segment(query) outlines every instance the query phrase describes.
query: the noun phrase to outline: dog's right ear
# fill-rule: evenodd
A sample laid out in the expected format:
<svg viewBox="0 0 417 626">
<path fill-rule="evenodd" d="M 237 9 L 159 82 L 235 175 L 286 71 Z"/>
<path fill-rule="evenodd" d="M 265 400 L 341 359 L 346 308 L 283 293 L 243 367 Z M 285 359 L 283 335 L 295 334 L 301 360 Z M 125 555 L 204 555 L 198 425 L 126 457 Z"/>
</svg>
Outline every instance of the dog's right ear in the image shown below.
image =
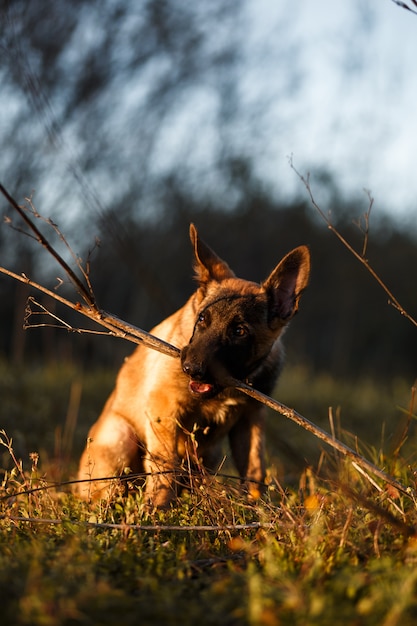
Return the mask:
<svg viewBox="0 0 417 626">
<path fill-rule="evenodd" d="M 269 320 L 271 327 L 278 325 L 286 324 L 294 315 L 297 312 L 300 298 L 302 293 L 307 286 L 310 272 L 310 254 L 307 246 L 300 246 L 285 256 L 262 285 L 268 296 L 269 300 Z"/>
<path fill-rule="evenodd" d="M 226 262 L 225 262 L 206 244 L 200 239 L 194 224 L 190 223 L 190 238 L 193 246 L 195 259 L 194 264 L 194 268 L 196 273 L 196 277 L 201 287 L 205 287 L 212 280 L 219 282 L 227 278 L 235 277 L 235 275 Z"/>
</svg>

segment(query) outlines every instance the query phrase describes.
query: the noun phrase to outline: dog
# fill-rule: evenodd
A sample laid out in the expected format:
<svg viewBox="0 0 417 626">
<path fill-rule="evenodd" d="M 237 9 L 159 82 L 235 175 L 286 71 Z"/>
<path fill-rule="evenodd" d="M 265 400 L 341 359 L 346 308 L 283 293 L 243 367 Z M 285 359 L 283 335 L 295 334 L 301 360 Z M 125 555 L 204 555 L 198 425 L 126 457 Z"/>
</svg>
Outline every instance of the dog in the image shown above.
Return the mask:
<svg viewBox="0 0 417 626">
<path fill-rule="evenodd" d="M 196 464 L 215 472 L 223 458 L 222 441 L 228 435 L 232 458 L 250 497 L 258 497 L 265 478 L 264 449 L 265 445 L 264 406 L 236 389 L 226 387 L 231 378 L 244 381 L 265 394 L 271 394 L 283 365 L 282 334 L 298 308 L 300 297 L 308 282 L 310 270 L 310 255 L 307 246 L 300 246 L 285 256 L 265 281 L 259 284 L 238 278 L 221 258 L 199 238 L 196 228 L 191 223 L 190 236 L 194 253 L 194 265 L 198 287 L 183 307 L 154 328 L 151 333 L 181 349 L 180 358 L 176 359 L 139 345 L 119 371 L 115 387 L 96 423 L 91 428 L 79 467 L 77 492 L 84 498 L 109 498 L 108 481 L 88 480 L 123 475 L 126 471 L 146 473 L 145 496 L 149 506 L 163 509 L 171 505 L 176 493 L 176 474 L 182 461 Z"/>
</svg>

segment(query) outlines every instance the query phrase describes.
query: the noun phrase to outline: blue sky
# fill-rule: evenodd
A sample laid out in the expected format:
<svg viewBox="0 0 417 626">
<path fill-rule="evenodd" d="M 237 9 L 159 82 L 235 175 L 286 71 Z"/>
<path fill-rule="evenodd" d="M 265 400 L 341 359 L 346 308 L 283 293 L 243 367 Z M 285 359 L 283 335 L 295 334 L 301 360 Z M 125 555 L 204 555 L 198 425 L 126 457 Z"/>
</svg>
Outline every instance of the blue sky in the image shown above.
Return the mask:
<svg viewBox="0 0 417 626">
<path fill-rule="evenodd" d="M 296 165 L 300 170 L 325 168 L 333 174 L 337 184 L 347 194 L 360 196 L 363 188 L 370 189 L 375 199 L 375 209 L 384 208 L 394 215 L 408 220 L 417 217 L 417 16 L 399 7 L 390 0 L 304 0 L 292 1 L 254 0 L 250 6 L 252 45 L 265 60 L 263 72 L 254 66 L 253 75 L 246 78 L 249 85 L 263 90 L 276 105 L 270 107 L 263 122 L 269 129 L 269 139 L 262 164 L 263 172 L 272 183 L 289 192 L 296 191 L 301 184 L 288 167 L 287 156 L 292 154 Z M 283 96 L 284 67 L 302 87 L 295 86 L 293 95 Z M 294 56 L 287 54 L 293 48 Z M 279 74 L 274 74 L 274 66 Z"/>
<path fill-rule="evenodd" d="M 250 157 L 259 176 L 279 192 L 279 197 L 289 200 L 295 193 L 305 197 L 305 190 L 287 161 L 291 154 L 295 165 L 303 173 L 311 170 L 314 190 L 319 201 L 327 199 L 326 188 L 314 182 L 315 172 L 329 172 L 338 188 L 348 199 L 359 198 L 359 214 L 368 208 L 364 188 L 370 190 L 375 199 L 374 212 L 385 210 L 403 221 L 415 222 L 417 213 L 417 17 L 388 0 L 246 0 L 243 15 L 236 11 L 236 18 L 208 30 L 207 45 L 221 49 L 222 42 L 232 40 L 241 51 L 234 95 L 239 108 L 236 122 L 220 129 L 216 121 L 222 102 L 217 91 L 218 85 L 209 71 L 180 95 L 158 121 L 158 134 L 146 159 L 146 167 L 162 172 L 184 165 L 197 173 L 197 184 L 203 196 L 220 187 L 215 168 L 222 141 L 229 141 L 234 151 Z M 96 161 L 103 164 L 103 171 L 86 173 L 88 183 L 97 189 L 105 207 L 138 177 L 142 155 L 141 132 L 146 136 L 146 121 L 141 115 L 140 105 L 147 87 L 147 71 L 134 74 L 124 83 L 124 73 L 109 85 L 103 96 L 103 105 L 106 109 L 106 123 L 95 130 L 104 141 L 97 148 Z M 65 202 L 85 207 L 87 199 L 76 200 L 71 171 L 78 166 L 78 155 L 83 149 L 83 114 L 63 131 L 63 135 L 52 150 L 44 122 L 51 123 L 65 101 L 59 91 L 54 100 L 47 92 L 52 107 L 42 113 L 30 110 L 35 129 L 39 126 L 35 150 L 36 158 L 49 159 L 44 180 L 27 180 L 28 189 L 35 188 L 40 206 L 59 206 L 54 197 L 64 193 Z M 93 6 L 89 20 L 81 21 L 84 31 L 83 45 L 93 45 L 101 26 Z M 21 106 L 28 94 L 21 92 L 18 101 L 3 92 L 6 113 L 0 121 L 0 131 L 6 131 L 14 114 L 14 104 Z M 122 38 L 115 50 L 120 54 L 132 54 Z M 11 145 L 2 152 L 3 161 L 14 162 Z M 153 77 L 159 71 L 157 63 L 150 66 Z M 65 71 L 71 76 L 71 54 Z M 133 9 L 127 17 L 129 25 L 135 17 Z M 101 151 L 107 145 L 107 163 Z M 81 50 L 71 49 L 76 58 Z M 94 106 L 89 114 L 94 123 Z M 63 180 L 69 183 L 62 192 Z M 112 186 L 106 184 L 111 174 Z"/>
</svg>

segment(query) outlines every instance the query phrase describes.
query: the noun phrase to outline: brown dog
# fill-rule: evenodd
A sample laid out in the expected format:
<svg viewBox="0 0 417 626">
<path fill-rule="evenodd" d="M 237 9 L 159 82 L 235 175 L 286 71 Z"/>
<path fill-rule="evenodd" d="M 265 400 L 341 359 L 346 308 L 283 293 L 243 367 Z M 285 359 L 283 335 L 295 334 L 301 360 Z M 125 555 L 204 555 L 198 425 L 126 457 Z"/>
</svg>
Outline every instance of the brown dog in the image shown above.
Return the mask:
<svg viewBox="0 0 417 626">
<path fill-rule="evenodd" d="M 264 413 L 262 405 L 237 390 L 227 389 L 223 383 L 232 377 L 245 381 L 268 395 L 272 391 L 282 366 L 283 352 L 280 336 L 297 309 L 301 293 L 307 285 L 310 267 L 309 249 L 303 245 L 289 253 L 261 285 L 235 277 L 227 264 L 199 239 L 195 227 L 191 224 L 190 235 L 194 250 L 198 288 L 184 306 L 152 330 L 154 335 L 181 348 L 181 359 L 176 359 L 141 346 L 125 362 L 119 373 L 115 389 L 108 400 L 99 419 L 91 428 L 87 446 L 81 458 L 78 479 L 120 476 L 127 469 L 149 473 L 145 492 L 150 503 L 157 507 L 167 507 L 175 494 L 175 471 L 184 459 L 189 463 L 197 460 L 210 470 L 215 470 L 222 458 L 222 439 L 228 434 L 232 455 L 239 474 L 246 483 L 250 493 L 256 495 L 265 477 L 264 454 Z M 83 497 L 105 497 L 109 495 L 108 482 L 79 483 L 78 492 Z"/>
</svg>

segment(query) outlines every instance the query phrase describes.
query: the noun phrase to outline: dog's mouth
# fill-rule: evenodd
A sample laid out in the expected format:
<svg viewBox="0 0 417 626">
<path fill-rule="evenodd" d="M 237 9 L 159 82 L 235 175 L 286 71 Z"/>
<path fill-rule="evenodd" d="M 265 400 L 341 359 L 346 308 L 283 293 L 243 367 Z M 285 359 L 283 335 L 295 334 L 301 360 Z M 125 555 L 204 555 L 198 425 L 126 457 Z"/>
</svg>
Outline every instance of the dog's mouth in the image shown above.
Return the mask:
<svg viewBox="0 0 417 626">
<path fill-rule="evenodd" d="M 195 380 L 190 380 L 189 385 L 189 389 L 191 393 L 195 396 L 204 397 L 210 397 L 214 395 L 217 391 L 216 386 L 210 383 L 197 381 Z"/>
</svg>

